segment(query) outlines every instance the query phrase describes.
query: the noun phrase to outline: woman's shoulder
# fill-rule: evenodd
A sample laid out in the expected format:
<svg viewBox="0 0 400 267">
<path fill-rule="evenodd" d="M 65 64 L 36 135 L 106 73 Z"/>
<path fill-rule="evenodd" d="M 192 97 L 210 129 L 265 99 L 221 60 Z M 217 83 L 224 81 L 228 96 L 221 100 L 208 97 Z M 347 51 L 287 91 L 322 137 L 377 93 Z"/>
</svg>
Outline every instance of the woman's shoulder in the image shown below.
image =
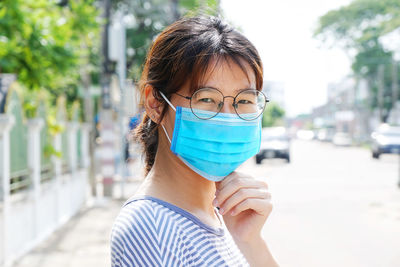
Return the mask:
<svg viewBox="0 0 400 267">
<path fill-rule="evenodd" d="M 123 205 L 119 213 L 114 222 L 113 228 L 118 227 L 124 230 L 126 230 L 138 227 L 143 230 L 145 228 L 150 228 L 154 229 L 157 225 L 161 216 L 165 219 L 171 220 L 173 216 L 169 210 L 165 206 L 161 205 L 150 198 L 143 196 L 134 196 L 127 200 Z"/>
<path fill-rule="evenodd" d="M 150 196 L 133 196 L 124 203 L 119 213 L 115 219 L 112 228 L 112 235 L 126 238 L 131 237 L 139 236 L 142 238 L 152 238 L 154 239 L 164 237 L 164 234 L 172 231 L 178 234 L 182 233 L 182 226 L 188 219 L 178 212 L 172 204 Z"/>
<path fill-rule="evenodd" d="M 174 232 L 178 237 L 180 232 L 178 223 L 175 222 L 174 212 L 153 200 L 147 197 L 132 197 L 124 203 L 119 213 L 115 219 L 111 231 L 111 241 L 112 261 L 115 262 L 123 259 L 128 262 L 132 262 L 141 266 L 150 266 L 154 265 L 159 266 L 165 245 L 170 242 L 171 238 L 177 241 L 176 237 L 172 238 L 169 233 Z M 118 266 L 117 264 L 112 266 Z"/>
<path fill-rule="evenodd" d="M 133 196 L 125 202 L 118 217 L 125 218 L 129 218 L 134 220 L 135 225 L 138 223 L 144 223 L 148 225 L 153 225 L 158 229 L 167 225 L 170 229 L 179 230 L 179 232 L 186 232 L 188 229 L 193 232 L 194 227 L 198 231 L 206 231 L 206 233 L 222 236 L 224 235 L 224 230 L 222 227 L 218 228 L 212 227 L 205 224 L 194 215 L 186 210 L 171 203 L 153 196 L 144 195 L 142 196 Z M 223 221 L 221 217 L 219 221 Z"/>
</svg>

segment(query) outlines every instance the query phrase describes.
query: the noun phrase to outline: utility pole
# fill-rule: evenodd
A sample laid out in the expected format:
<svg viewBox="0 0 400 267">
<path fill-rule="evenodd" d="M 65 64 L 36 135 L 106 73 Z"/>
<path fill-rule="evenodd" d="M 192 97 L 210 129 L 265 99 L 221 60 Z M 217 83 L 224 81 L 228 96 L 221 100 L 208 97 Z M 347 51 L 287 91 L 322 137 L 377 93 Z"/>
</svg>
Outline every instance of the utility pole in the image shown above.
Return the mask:
<svg viewBox="0 0 400 267">
<path fill-rule="evenodd" d="M 178 4 L 178 0 L 171 0 L 171 4 L 173 16 L 174 21 L 178 20 L 180 18 L 180 14 Z"/>
<path fill-rule="evenodd" d="M 393 120 L 396 126 L 397 124 L 398 126 L 398 109 L 397 105 L 398 97 L 398 70 L 397 61 L 394 59 L 393 58 L 392 65 L 392 104 Z M 398 186 L 400 189 L 400 153 L 398 153 L 399 162 L 398 181 Z"/>
<path fill-rule="evenodd" d="M 384 97 L 383 99 L 384 93 L 384 65 L 382 64 L 381 63 L 378 67 L 378 100 L 379 118 L 379 122 L 382 123 L 383 121 L 383 103 Z"/>
<path fill-rule="evenodd" d="M 103 196 L 108 197 L 112 197 L 115 169 L 115 154 L 114 135 L 113 112 L 111 104 L 111 96 L 110 89 L 111 75 L 114 71 L 114 68 L 109 58 L 109 30 L 111 10 L 111 0 L 104 0 L 104 18 L 105 22 L 102 39 L 102 46 L 103 62 L 102 67 L 101 88 L 102 86 L 101 99 L 100 124 L 101 125 L 100 132 L 101 140 L 102 140 L 100 152 L 100 164 L 103 189 Z"/>
<path fill-rule="evenodd" d="M 116 88 L 112 88 L 111 93 L 112 103 L 114 108 L 118 113 L 118 120 L 119 136 L 117 137 L 119 141 L 119 163 L 117 167 L 117 172 L 120 178 L 121 198 L 124 198 L 124 186 L 126 177 L 125 176 L 127 166 L 125 162 L 125 149 L 128 144 L 126 139 L 127 125 L 125 114 L 125 102 L 126 92 L 125 88 L 126 82 L 126 32 L 123 20 L 124 14 L 120 11 L 116 11 L 113 15 L 112 23 L 109 28 L 109 59 L 116 62 L 116 76 L 113 78 L 118 80 L 118 92 Z"/>
<path fill-rule="evenodd" d="M 90 90 L 91 80 L 88 69 L 89 61 L 87 57 L 81 59 L 83 59 L 85 63 L 81 65 L 80 74 L 81 78 L 84 89 L 84 122 L 88 124 L 90 128 L 89 135 L 89 154 L 91 161 L 88 167 L 89 169 L 89 181 L 91 197 L 96 195 L 96 182 L 95 178 L 96 174 L 95 165 L 93 161 L 95 154 L 94 155 L 95 143 L 95 133 L 94 116 L 93 112 L 94 110 L 93 101 Z M 82 49 L 86 49 L 86 46 L 83 42 L 81 45 Z"/>
<path fill-rule="evenodd" d="M 352 106 L 354 114 L 353 126 L 353 138 L 355 138 L 357 143 L 361 143 L 362 134 L 361 133 L 361 127 L 360 127 L 356 125 L 360 125 L 361 117 L 360 119 L 360 114 L 358 106 L 358 93 L 360 82 L 360 80 L 358 76 L 356 76 L 356 83 L 353 89 L 353 96 Z"/>
<path fill-rule="evenodd" d="M 393 120 L 396 125 L 398 124 L 398 109 L 397 105 L 398 97 L 398 89 L 399 91 L 398 82 L 398 64 L 393 58 L 392 67 L 392 110 L 394 117 L 393 115 Z"/>
</svg>

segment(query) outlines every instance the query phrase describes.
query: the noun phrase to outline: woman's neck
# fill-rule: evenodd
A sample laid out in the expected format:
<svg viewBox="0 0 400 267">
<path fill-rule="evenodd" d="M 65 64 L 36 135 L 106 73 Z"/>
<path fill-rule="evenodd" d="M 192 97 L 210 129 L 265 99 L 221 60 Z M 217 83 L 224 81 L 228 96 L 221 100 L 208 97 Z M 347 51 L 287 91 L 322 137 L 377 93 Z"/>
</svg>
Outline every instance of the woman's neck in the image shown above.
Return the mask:
<svg viewBox="0 0 400 267">
<path fill-rule="evenodd" d="M 215 194 L 215 183 L 202 177 L 193 171 L 180 160 L 177 156 L 173 154 L 169 148 L 169 142 L 161 132 L 159 132 L 159 143 L 154 164 L 146 177 L 144 182 L 138 192 L 140 194 L 144 194 L 154 196 L 164 200 L 182 208 L 196 215 L 201 219 L 213 218 L 214 222 L 216 218 L 212 204 Z"/>
</svg>

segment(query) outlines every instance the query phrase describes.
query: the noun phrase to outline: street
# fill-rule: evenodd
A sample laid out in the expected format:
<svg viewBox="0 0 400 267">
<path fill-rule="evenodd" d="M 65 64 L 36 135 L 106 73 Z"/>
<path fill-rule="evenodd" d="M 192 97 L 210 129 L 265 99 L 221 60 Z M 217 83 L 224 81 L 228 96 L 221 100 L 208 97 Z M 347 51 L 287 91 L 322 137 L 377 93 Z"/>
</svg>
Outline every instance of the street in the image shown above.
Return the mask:
<svg viewBox="0 0 400 267">
<path fill-rule="evenodd" d="M 369 150 L 355 147 L 343 148 L 324 143 L 301 141 L 293 141 L 292 146 L 292 162 L 288 164 L 280 159 L 264 160 L 261 165 L 256 165 L 254 157 L 241 166 L 239 170 L 269 182 L 274 208 L 266 224 L 263 234 L 272 252 L 282 267 L 398 267 L 400 262 L 400 191 L 397 187 L 398 157 L 393 155 L 385 155 L 379 160 L 372 160 Z M 74 217 L 71 221 L 14 265 L 19 267 L 30 266 L 44 267 L 51 266 L 109 266 L 109 232 L 113 221 L 124 200 L 98 201 Z M 138 183 L 127 183 L 125 199 L 135 191 Z M 120 187 L 115 187 L 117 193 Z"/>
<path fill-rule="evenodd" d="M 256 165 L 254 159 L 247 161 L 239 170 L 265 180 L 269 183 L 274 208 L 267 222 L 263 233 L 273 254 L 282 266 L 311 267 L 328 267 L 332 266 L 351 267 L 391 267 L 400 266 L 400 190 L 397 186 L 398 172 L 398 157 L 394 155 L 383 155 L 380 160 L 373 160 L 370 151 L 364 148 L 351 147 L 347 148 L 333 146 L 332 144 L 307 141 L 293 141 L 292 146 L 292 162 L 287 165 L 283 159 L 264 160 L 261 165 Z"/>
</svg>

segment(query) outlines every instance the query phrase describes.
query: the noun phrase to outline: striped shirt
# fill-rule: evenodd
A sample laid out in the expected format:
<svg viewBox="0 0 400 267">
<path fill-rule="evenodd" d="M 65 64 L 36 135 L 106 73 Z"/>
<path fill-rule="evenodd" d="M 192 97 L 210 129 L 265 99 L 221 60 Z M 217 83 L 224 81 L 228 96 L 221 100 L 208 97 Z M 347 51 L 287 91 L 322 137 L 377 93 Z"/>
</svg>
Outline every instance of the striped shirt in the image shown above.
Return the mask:
<svg viewBox="0 0 400 267">
<path fill-rule="evenodd" d="M 112 267 L 143 266 L 147 267 L 156 266 L 249 266 L 247 262 L 234 242 L 225 225 L 219 229 L 205 224 L 192 214 L 172 204 L 150 196 L 134 196 L 126 201 L 114 222 L 111 232 L 111 259 Z M 222 216 L 217 213 L 218 218 L 223 222 Z"/>
</svg>

